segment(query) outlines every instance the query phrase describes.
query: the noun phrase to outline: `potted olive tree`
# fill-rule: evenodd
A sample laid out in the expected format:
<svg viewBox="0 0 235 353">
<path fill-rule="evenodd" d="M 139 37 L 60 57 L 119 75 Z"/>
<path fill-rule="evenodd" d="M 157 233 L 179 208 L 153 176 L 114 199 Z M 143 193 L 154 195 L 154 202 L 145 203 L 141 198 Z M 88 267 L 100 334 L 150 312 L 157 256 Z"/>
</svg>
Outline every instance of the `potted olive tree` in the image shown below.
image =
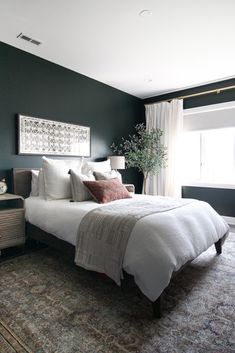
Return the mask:
<svg viewBox="0 0 235 353">
<path fill-rule="evenodd" d="M 157 174 L 161 169 L 166 167 L 167 155 L 166 148 L 160 141 L 163 134 L 162 130 L 157 128 L 153 128 L 148 131 L 143 123 L 135 126 L 136 133 L 129 135 L 128 139 L 121 138 L 121 143 L 117 145 L 114 142 L 111 146 L 112 151 L 116 154 L 125 156 L 126 164 L 127 167 L 136 167 L 143 174 L 144 178 L 144 192 L 146 195 L 146 181 L 149 173 L 153 174 Z"/>
</svg>

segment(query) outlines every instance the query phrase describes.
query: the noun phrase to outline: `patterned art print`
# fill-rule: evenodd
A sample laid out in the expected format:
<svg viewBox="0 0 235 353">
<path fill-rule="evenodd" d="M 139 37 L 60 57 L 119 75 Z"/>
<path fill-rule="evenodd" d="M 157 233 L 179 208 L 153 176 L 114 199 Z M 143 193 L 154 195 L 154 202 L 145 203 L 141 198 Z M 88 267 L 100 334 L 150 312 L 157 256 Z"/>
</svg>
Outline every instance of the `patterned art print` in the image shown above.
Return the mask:
<svg viewBox="0 0 235 353">
<path fill-rule="evenodd" d="M 90 128 L 88 127 L 43 119 L 19 115 L 19 154 L 59 155 L 76 156 L 84 156 L 86 157 L 90 156 Z"/>
</svg>

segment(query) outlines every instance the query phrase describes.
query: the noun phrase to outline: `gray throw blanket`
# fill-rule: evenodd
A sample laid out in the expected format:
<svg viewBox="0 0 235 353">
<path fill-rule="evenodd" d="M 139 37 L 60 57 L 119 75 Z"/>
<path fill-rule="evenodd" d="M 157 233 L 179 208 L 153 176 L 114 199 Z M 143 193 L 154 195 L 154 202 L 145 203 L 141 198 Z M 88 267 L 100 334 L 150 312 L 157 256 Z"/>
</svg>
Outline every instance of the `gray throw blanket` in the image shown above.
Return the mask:
<svg viewBox="0 0 235 353">
<path fill-rule="evenodd" d="M 144 217 L 157 213 L 171 210 L 192 202 L 194 200 L 166 198 L 168 197 L 157 197 L 147 196 L 142 200 L 126 199 L 125 202 L 109 204 L 92 210 L 84 216 L 79 226 L 77 239 L 75 259 L 76 264 L 87 269 L 99 272 L 104 273 L 114 280 L 120 286 L 122 275 L 122 266 L 127 244 L 132 231 L 137 221 Z"/>
</svg>

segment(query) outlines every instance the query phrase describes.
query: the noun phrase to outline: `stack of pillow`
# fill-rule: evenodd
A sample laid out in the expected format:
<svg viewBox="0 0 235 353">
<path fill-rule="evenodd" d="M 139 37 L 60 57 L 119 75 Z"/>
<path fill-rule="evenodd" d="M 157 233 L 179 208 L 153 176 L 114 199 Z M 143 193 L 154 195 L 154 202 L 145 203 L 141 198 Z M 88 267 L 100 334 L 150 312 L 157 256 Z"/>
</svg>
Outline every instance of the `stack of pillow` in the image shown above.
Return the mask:
<svg viewBox="0 0 235 353">
<path fill-rule="evenodd" d="M 48 200 L 71 199 L 77 202 L 89 200 L 93 199 L 100 203 L 104 203 L 118 199 L 131 197 L 129 193 L 122 183 L 121 174 L 111 169 L 110 160 L 99 162 L 83 161 L 83 159 L 69 160 L 59 160 L 42 157 L 42 168 L 39 170 L 32 170 L 31 192 L 31 196 L 39 196 L 44 199 Z"/>
</svg>

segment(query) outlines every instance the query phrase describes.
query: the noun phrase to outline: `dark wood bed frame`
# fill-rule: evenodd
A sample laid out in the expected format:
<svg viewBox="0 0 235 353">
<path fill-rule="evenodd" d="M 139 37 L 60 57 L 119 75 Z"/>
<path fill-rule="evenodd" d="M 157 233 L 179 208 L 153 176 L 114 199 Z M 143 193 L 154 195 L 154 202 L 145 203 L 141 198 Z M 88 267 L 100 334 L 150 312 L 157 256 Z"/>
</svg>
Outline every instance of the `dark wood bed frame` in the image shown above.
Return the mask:
<svg viewBox="0 0 235 353">
<path fill-rule="evenodd" d="M 73 261 L 75 254 L 75 247 L 72 245 L 62 240 L 57 238 L 51 234 L 48 233 L 33 225 L 26 221 L 26 236 L 37 241 L 48 245 L 57 249 L 70 257 Z M 31 168 L 13 168 L 13 183 L 14 193 L 23 197 L 26 198 L 29 196 L 31 189 Z M 155 317 L 159 318 L 162 316 L 163 304 L 164 291 L 155 302 L 152 302 L 153 312 Z M 222 245 L 225 240 L 226 236 L 225 235 L 215 243 L 215 248 L 218 255 L 222 253 Z M 181 269 L 173 274 L 173 278 L 185 267 L 185 264 Z M 37 169 L 36 167 L 32 169 Z"/>
</svg>

